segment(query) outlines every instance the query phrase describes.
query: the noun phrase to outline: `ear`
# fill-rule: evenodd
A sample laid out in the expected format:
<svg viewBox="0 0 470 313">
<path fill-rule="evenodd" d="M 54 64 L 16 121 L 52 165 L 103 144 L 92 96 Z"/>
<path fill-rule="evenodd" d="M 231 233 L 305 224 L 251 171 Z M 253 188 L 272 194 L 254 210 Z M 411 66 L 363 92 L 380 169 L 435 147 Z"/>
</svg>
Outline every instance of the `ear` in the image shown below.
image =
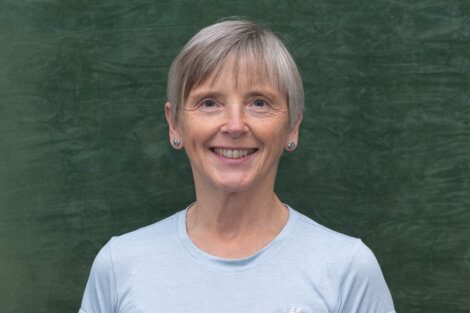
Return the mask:
<svg viewBox="0 0 470 313">
<path fill-rule="evenodd" d="M 295 149 L 298 145 L 299 135 L 299 129 L 302 119 L 303 116 L 302 113 L 300 113 L 297 118 L 295 123 L 292 128 L 291 128 L 287 137 L 287 141 L 285 144 L 286 150 L 291 151 Z M 290 143 L 292 142 L 295 144 L 293 148 L 288 147 L 289 142 Z"/>
<path fill-rule="evenodd" d="M 181 149 L 183 146 L 182 138 L 178 131 L 176 127 L 175 119 L 172 112 L 170 102 L 167 101 L 165 104 L 165 114 L 166 118 L 169 128 L 169 136 L 170 144 L 176 149 Z M 175 143 L 179 142 L 179 144 Z"/>
</svg>

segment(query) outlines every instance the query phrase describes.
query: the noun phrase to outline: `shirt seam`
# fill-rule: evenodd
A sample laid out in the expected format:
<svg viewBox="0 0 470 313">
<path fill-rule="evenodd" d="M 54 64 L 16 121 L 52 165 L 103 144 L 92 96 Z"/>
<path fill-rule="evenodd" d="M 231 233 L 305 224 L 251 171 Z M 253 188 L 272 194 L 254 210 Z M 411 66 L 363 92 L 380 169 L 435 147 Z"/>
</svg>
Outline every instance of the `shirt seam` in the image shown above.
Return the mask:
<svg viewBox="0 0 470 313">
<path fill-rule="evenodd" d="M 347 263 L 345 264 L 343 272 L 342 272 L 340 284 L 342 284 L 345 274 L 350 269 L 352 261 L 353 256 L 357 249 L 359 245 L 359 244 L 363 242 L 359 239 L 358 238 L 354 246 L 351 250 Z M 336 313 L 340 313 L 340 311 L 342 307 L 343 301 L 342 302 L 343 293 L 342 295 L 341 285 L 339 285 L 338 288 L 338 297 L 337 308 Z M 392 313 L 394 312 L 390 312 L 388 313 Z"/>
<path fill-rule="evenodd" d="M 114 282 L 114 291 L 112 299 L 113 303 L 113 311 L 116 312 L 117 310 L 117 293 L 118 295 L 117 287 L 117 281 L 114 264 L 112 250 L 112 242 L 114 239 L 114 237 L 110 239 L 109 254 L 111 264 L 111 268 Z"/>
<path fill-rule="evenodd" d="M 290 226 L 290 230 L 285 236 L 283 241 L 277 244 L 276 251 L 271 251 L 268 253 L 272 254 L 268 257 L 265 256 L 262 262 L 258 260 L 255 264 L 251 264 L 248 266 L 244 266 L 237 268 L 225 268 L 221 266 L 215 266 L 203 261 L 197 256 L 195 256 L 191 249 L 187 247 L 187 238 L 182 234 L 180 234 L 180 224 L 179 218 L 185 218 L 186 211 L 193 203 L 184 210 L 179 212 L 181 215 L 176 220 L 176 225 L 177 239 L 179 243 L 185 251 L 189 258 L 196 262 L 198 265 L 203 267 L 211 271 L 218 272 L 232 272 L 232 273 L 249 271 L 253 270 L 259 266 L 268 262 L 274 258 L 283 251 L 283 249 L 288 241 L 293 240 L 293 233 L 298 230 L 291 225 Z M 298 223 L 299 218 L 298 213 L 293 210 L 290 206 L 286 205 L 290 213 L 292 212 L 292 216 L 288 217 L 291 219 L 290 223 Z M 271 248 L 273 248 L 268 246 L 262 249 Z M 182 239 L 180 235 L 184 236 Z"/>
</svg>

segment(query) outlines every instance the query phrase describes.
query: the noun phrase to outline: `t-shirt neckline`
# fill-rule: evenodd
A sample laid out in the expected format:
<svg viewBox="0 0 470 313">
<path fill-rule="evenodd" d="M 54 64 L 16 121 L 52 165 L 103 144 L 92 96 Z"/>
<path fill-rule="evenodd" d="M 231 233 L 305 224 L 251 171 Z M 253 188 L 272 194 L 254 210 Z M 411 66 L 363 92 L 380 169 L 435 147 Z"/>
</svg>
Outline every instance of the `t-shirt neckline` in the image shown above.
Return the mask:
<svg viewBox="0 0 470 313">
<path fill-rule="evenodd" d="M 245 258 L 227 259 L 212 255 L 202 250 L 193 243 L 188 234 L 186 228 L 186 216 L 188 209 L 193 205 L 191 204 L 185 209 L 179 212 L 177 218 L 177 231 L 180 241 L 191 257 L 201 264 L 216 269 L 231 271 L 245 270 L 256 266 L 269 259 L 277 253 L 288 239 L 290 234 L 295 227 L 294 226 L 298 214 L 290 206 L 286 205 L 289 214 L 287 222 L 275 238 L 266 246 L 254 254 Z"/>
</svg>

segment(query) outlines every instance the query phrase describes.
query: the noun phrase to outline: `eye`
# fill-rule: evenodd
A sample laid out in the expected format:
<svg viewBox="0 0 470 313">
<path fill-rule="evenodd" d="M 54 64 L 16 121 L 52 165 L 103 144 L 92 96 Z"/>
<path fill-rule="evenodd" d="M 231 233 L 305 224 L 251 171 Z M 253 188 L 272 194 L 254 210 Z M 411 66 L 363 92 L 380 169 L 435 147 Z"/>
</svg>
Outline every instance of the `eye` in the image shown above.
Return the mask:
<svg viewBox="0 0 470 313">
<path fill-rule="evenodd" d="M 266 106 L 267 104 L 265 100 L 261 99 L 257 99 L 253 101 L 253 106 L 257 107 L 258 108 L 262 108 Z"/>
<path fill-rule="evenodd" d="M 215 101 L 210 99 L 205 99 L 207 100 L 202 101 L 201 105 L 206 108 L 212 108 L 216 106 L 216 105 Z"/>
</svg>

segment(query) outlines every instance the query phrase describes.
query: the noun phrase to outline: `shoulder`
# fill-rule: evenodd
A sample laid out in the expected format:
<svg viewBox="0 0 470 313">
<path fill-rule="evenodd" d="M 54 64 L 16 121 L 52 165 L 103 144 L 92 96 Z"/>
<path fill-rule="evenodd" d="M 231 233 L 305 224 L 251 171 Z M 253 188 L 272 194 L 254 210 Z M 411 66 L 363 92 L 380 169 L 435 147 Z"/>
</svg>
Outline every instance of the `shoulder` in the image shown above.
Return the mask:
<svg viewBox="0 0 470 313">
<path fill-rule="evenodd" d="M 184 211 L 180 211 L 162 220 L 152 224 L 122 235 L 112 237 L 110 241 L 104 246 L 96 258 L 106 257 L 116 268 L 116 270 L 124 268 L 133 264 L 139 263 L 143 260 L 150 257 L 162 256 L 164 252 L 173 250 L 177 241 L 177 217 Z"/>
<path fill-rule="evenodd" d="M 113 246 L 125 245 L 129 245 L 129 244 L 138 246 L 142 244 L 144 245 L 158 241 L 164 241 L 170 237 L 175 235 L 176 231 L 176 224 L 178 216 L 184 211 L 181 211 L 152 224 L 145 226 L 133 231 L 112 238 Z"/>
<path fill-rule="evenodd" d="M 325 277 L 337 292 L 337 302 L 338 312 L 393 312 L 393 302 L 376 257 L 371 250 L 359 239 L 337 232 L 319 224 L 303 214 L 296 212 L 298 216 L 297 221 L 298 228 L 293 241 L 305 249 L 304 257 L 308 259 L 311 266 L 316 266 L 313 270 L 317 276 Z"/>
<path fill-rule="evenodd" d="M 132 279 L 133 275 L 142 270 L 145 272 L 151 266 L 159 266 L 166 263 L 171 262 L 171 254 L 174 249 L 177 236 L 177 220 L 178 216 L 183 210 L 169 217 L 155 223 L 123 235 L 113 237 L 101 248 L 94 261 L 92 266 L 82 302 L 81 310 L 84 312 L 114 312 L 118 302 L 120 286 L 124 286 Z"/>
<path fill-rule="evenodd" d="M 364 244 L 361 241 L 352 251 L 351 256 L 343 273 L 341 279 L 339 298 L 339 312 L 377 312 L 390 313 L 395 312 L 392 298 L 378 262 L 372 251 Z"/>
<path fill-rule="evenodd" d="M 326 227 L 318 223 L 312 219 L 294 210 L 296 217 L 296 225 L 294 233 L 294 242 L 299 245 L 305 247 L 309 247 L 315 251 L 310 250 L 317 256 L 320 254 L 332 260 L 344 263 L 348 261 L 355 249 L 358 249 L 358 246 L 363 245 L 362 241 L 360 239 L 343 234 Z"/>
<path fill-rule="evenodd" d="M 322 225 L 316 222 L 310 218 L 300 213 L 295 211 L 297 216 L 296 229 L 293 242 L 298 245 L 307 248 L 309 254 L 316 259 L 320 256 L 322 259 L 328 261 L 324 264 L 334 265 L 336 271 L 342 269 L 349 272 L 353 271 L 360 272 L 366 272 L 375 267 L 379 267 L 377 261 L 373 253 L 360 239 L 337 232 Z"/>
</svg>

